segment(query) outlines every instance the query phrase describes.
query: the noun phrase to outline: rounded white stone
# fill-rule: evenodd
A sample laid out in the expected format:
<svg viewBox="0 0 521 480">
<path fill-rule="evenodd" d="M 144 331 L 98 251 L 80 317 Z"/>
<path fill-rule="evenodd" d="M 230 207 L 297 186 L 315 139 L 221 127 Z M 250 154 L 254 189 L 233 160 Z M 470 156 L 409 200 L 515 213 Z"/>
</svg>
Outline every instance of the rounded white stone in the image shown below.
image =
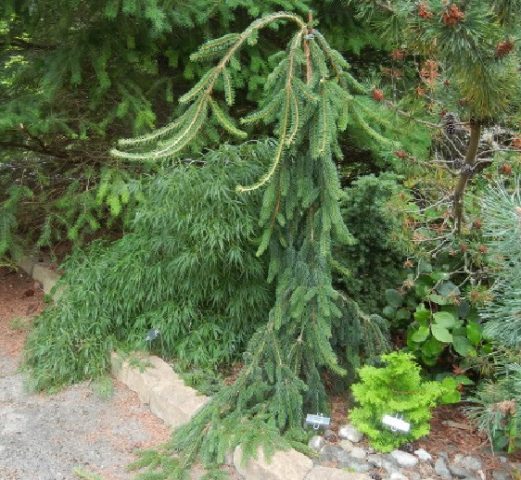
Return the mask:
<svg viewBox="0 0 521 480">
<path fill-rule="evenodd" d="M 390 454 L 397 463 L 399 465 L 406 468 L 413 467 L 417 465 L 419 461 L 417 457 L 413 455 L 403 451 L 399 450 L 395 450 Z"/>
<path fill-rule="evenodd" d="M 340 427 L 338 432 L 339 438 L 346 439 L 354 443 L 358 443 L 363 439 L 363 434 L 351 424 L 347 424 Z"/>
<path fill-rule="evenodd" d="M 431 461 L 432 459 L 432 457 L 430 453 L 423 449 L 419 449 L 413 452 L 421 461 Z"/>
</svg>

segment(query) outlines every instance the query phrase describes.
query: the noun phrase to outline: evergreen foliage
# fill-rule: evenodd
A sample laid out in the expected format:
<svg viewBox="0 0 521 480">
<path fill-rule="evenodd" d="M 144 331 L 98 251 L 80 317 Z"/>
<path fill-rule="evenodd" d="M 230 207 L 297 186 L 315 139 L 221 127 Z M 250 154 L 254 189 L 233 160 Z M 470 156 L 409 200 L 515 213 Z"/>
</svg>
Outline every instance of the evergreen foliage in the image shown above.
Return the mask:
<svg viewBox="0 0 521 480">
<path fill-rule="evenodd" d="M 481 430 L 487 433 L 493 448 L 512 452 L 521 448 L 521 412 L 519 408 L 521 400 L 521 360 L 519 354 L 519 349 L 521 342 L 521 321 L 519 315 L 521 308 L 521 250 L 520 246 L 521 230 L 521 197 L 520 180 L 518 176 L 512 184 L 497 184 L 487 190 L 483 198 L 483 212 L 487 219 L 485 234 L 495 278 L 491 299 L 483 306 L 481 313 L 486 322 L 484 331 L 494 342 L 496 351 L 492 357 L 492 364 L 495 369 L 494 381 L 482 382 L 473 400 L 475 404 L 470 410 L 471 415 L 476 421 Z"/>
<path fill-rule="evenodd" d="M 375 0 L 356 2 L 359 16 L 367 21 L 396 48 L 404 48 L 423 55 L 439 63 L 443 70 L 439 72 L 439 77 L 453 80 L 456 92 L 453 98 L 465 101 L 459 106 L 463 117 L 482 122 L 503 115 L 508 109 L 509 103 L 519 90 L 519 76 L 516 70 L 519 59 L 514 51 L 511 55 L 497 56 L 497 47 L 499 42 L 519 33 L 520 20 L 516 14 L 506 19 L 505 13 L 513 6 L 507 2 L 495 0 L 479 0 L 447 2 L 440 0 L 432 0 L 421 2 L 406 0 L 400 0 L 387 5 Z M 437 87 L 436 78 L 431 78 L 433 89 Z"/>
<path fill-rule="evenodd" d="M 33 191 L 31 204 L 21 201 L 7 235 L 25 238 L 32 245 L 50 245 L 63 240 L 77 243 L 109 231 L 122 232 L 139 199 L 133 196 L 132 188 L 137 185 L 144 167 L 121 165 L 107 154 L 116 137 L 139 134 L 168 120 L 173 103 L 202 68 L 189 61 L 189 54 L 205 39 L 220 35 L 232 24 L 245 25 L 251 18 L 281 5 L 290 10 L 305 7 L 306 0 L 271 0 L 260 3 L 252 0 L 226 0 L 217 4 L 212 0 L 183 2 L 168 0 L 96 0 L 87 2 L 43 0 L 3 1 L 0 6 L 0 101 L 2 112 L 0 123 L 0 165 L 14 166 L 0 180 L 0 191 L 5 191 L 15 182 Z M 244 65 L 242 71 L 234 73 L 255 99 L 260 89 L 256 71 L 268 68 L 262 63 L 256 62 L 256 48 L 252 48 L 252 64 Z M 263 46 L 267 51 L 277 47 L 268 42 Z M 8 201 L 8 196 L 0 192 L 0 202 Z"/>
<path fill-rule="evenodd" d="M 335 251 L 335 258 L 350 268 L 341 283 L 350 297 L 355 298 L 364 310 L 370 312 L 380 311 L 385 304 L 385 291 L 402 283 L 405 276 L 403 266 L 409 247 L 402 225 L 404 201 L 399 205 L 394 204 L 400 193 L 406 195 L 404 189 L 399 184 L 396 175 L 383 173 L 379 176 L 370 175 L 359 178 L 344 190 L 346 194 L 341 203 L 344 221 L 357 241 L 355 245 L 342 247 Z"/>
<path fill-rule="evenodd" d="M 79 177 L 69 182 L 61 196 L 56 199 L 48 209 L 39 235 L 36 242 L 36 247 L 49 246 L 61 240 L 66 239 L 77 245 L 82 245 L 89 237 L 94 235 L 103 228 L 107 229 L 122 230 L 128 228 L 138 206 L 144 199 L 143 189 L 150 177 L 146 175 L 146 169 L 125 169 L 111 166 L 102 168 L 97 172 L 92 169 L 86 169 Z M 91 179 L 93 183 L 92 189 L 87 185 Z"/>
<path fill-rule="evenodd" d="M 511 348 L 518 349 L 521 343 L 521 319 L 519 315 L 521 307 L 521 191 L 518 177 L 513 188 L 499 184 L 488 189 L 483 198 L 483 215 L 487 220 L 484 234 L 486 239 L 495 272 L 495 281 L 491 292 L 493 299 L 482 308 L 481 315 L 486 322 L 485 329 L 485 334 L 501 345 Z"/>
<path fill-rule="evenodd" d="M 493 449 L 497 451 L 505 451 L 511 453 L 518 451 L 521 447 L 521 413 L 519 407 L 519 403 L 521 399 L 521 363 L 517 352 L 510 351 L 506 352 L 501 351 L 497 354 L 495 369 L 496 380 L 483 381 L 475 394 L 470 400 L 473 404 L 468 409 L 468 413 L 481 431 L 486 433 Z"/>
<path fill-rule="evenodd" d="M 418 68 L 417 76 L 421 82 L 419 89 L 429 100 L 429 108 L 433 110 L 439 102 L 441 111 L 458 112 L 460 118 L 469 125 L 470 136 L 460 172 L 454 187 L 453 202 L 453 213 L 458 230 L 460 230 L 463 217 L 463 197 L 468 182 L 478 169 L 477 154 L 483 127 L 491 122 L 507 121 L 508 117 L 519 112 L 518 98 L 521 90 L 520 59 L 514 40 L 519 34 L 521 27 L 519 15 L 508 15 L 518 3 L 501 0 L 477 0 L 448 2 L 441 0 L 381 2 L 377 0 L 365 0 L 361 2 L 350 2 L 358 11 L 359 18 L 364 18 L 397 49 L 422 56 L 424 61 L 423 66 Z"/>
<path fill-rule="evenodd" d="M 63 290 L 56 304 L 49 307 L 37 320 L 26 347 L 25 360 L 31 371 L 37 389 L 54 387 L 101 375 L 108 368 L 110 351 L 117 346 L 146 348 L 145 335 L 151 327 L 159 330 L 162 355 L 175 358 L 181 365 L 211 369 L 238 358 L 256 327 L 263 322 L 274 294 L 265 281 L 266 263 L 255 256 L 259 194 L 243 199 L 234 192 L 236 183 L 252 181 L 274 152 L 271 142 L 247 143 L 240 147 L 225 146 L 184 165 L 164 169 L 145 190 L 145 200 L 137 211 L 130 231 L 121 239 L 108 245 L 96 241 L 87 252 L 77 252 L 64 266 L 66 273 L 56 288 Z"/>
<path fill-rule="evenodd" d="M 265 97 L 258 110 L 242 119 L 243 124 L 261 121 L 274 127 L 277 142 L 271 164 L 257 182 L 237 185 L 237 192 L 249 194 L 266 185 L 260 212 L 261 235 L 257 255 L 269 252 L 268 281 L 275 283 L 275 301 L 266 321 L 254 334 L 244 355 L 245 364 L 234 384 L 221 390 L 187 425 L 177 430 L 166 452 L 179 452 L 178 459 L 162 462 L 159 473 L 157 457 L 145 457 L 140 466 L 149 465 L 149 478 L 183 478 L 197 456 L 208 466 L 223 462 L 225 453 L 241 443 L 247 456 L 253 454 L 260 444 L 273 448 L 288 443 L 277 439 L 280 432 L 286 432 L 286 439 L 301 438 L 304 408 L 322 412 L 327 408 L 325 390 L 321 380 L 321 370 L 344 376 L 332 346 L 333 320 L 359 313 L 332 285 L 332 242 L 349 245 L 355 241 L 342 220 L 340 205 L 342 193 L 334 159 L 342 157 L 337 137 L 352 118 L 376 139 L 386 140 L 368 125 L 354 95 L 366 93 L 362 85 L 353 78 L 343 57 L 329 45 L 320 32 L 292 13 L 278 12 L 260 18 L 240 34 L 230 34 L 205 44 L 193 55 L 195 59 L 221 58 L 181 100 L 186 108 L 173 123 L 146 136 L 120 141 L 120 149 L 112 152 L 119 158 L 130 160 L 160 159 L 179 156 L 195 137 L 217 127 L 243 136 L 232 118 L 225 113 L 233 99 L 233 83 L 224 88 L 224 102 L 215 88 L 220 81 L 234 80 L 226 72 L 238 67 L 240 47 L 257 41 L 259 31 L 274 23 L 287 22 L 296 29 L 285 51 L 276 55 L 277 63 L 265 82 Z M 345 335 L 350 360 L 364 347 L 369 351 L 386 343 L 375 322 L 361 334 L 354 332 Z M 348 316 L 344 325 L 357 326 Z"/>
<path fill-rule="evenodd" d="M 381 452 L 388 452 L 404 444 L 418 439 L 428 434 L 430 429 L 431 411 L 446 392 L 446 388 L 440 383 L 432 381 L 428 382 L 422 381 L 419 368 L 411 354 L 400 352 L 394 352 L 382 356 L 383 367 L 379 368 L 374 366 L 366 365 L 359 370 L 360 382 L 352 386 L 353 395 L 359 406 L 351 410 L 350 419 L 359 430 L 367 435 L 373 447 Z M 382 422 L 384 415 L 399 416 L 406 422 L 410 423 L 411 427 L 408 433 L 394 432 L 383 427 Z"/>
<path fill-rule="evenodd" d="M 195 0 L 187 2 L 176 0 L 95 0 L 81 3 L 76 0 L 8 0 L 0 4 L 0 103 L 2 114 L 0 121 L 0 169 L 5 165 L 15 166 L 6 175 L 0 174 L 0 202 L 8 201 L 6 190 L 15 183 L 32 190 L 31 204 L 21 201 L 6 235 L 24 239 L 31 246 L 53 245 L 58 242 L 78 243 L 105 235 L 112 238 L 128 227 L 126 220 L 132 216 L 139 199 L 131 196 L 127 204 L 117 192 L 112 192 L 100 203 L 97 188 L 103 189 L 107 175 L 121 178 L 129 189 L 139 183 L 143 168 L 118 162 L 107 154 L 116 138 L 140 134 L 168 123 L 178 99 L 206 69 L 206 65 L 190 60 L 190 54 L 204 41 L 214 39 L 232 30 L 241 31 L 256 17 L 279 7 L 289 11 L 303 11 L 316 6 L 325 28 L 334 35 L 335 44 L 344 51 L 359 52 L 367 43 L 378 44 L 377 37 L 360 29 L 348 8 L 340 8 L 334 1 L 296 0 L 221 0 Z M 244 94 L 232 111 L 248 108 L 262 97 L 264 79 L 272 66 L 269 57 L 283 46 L 275 27 L 258 43 L 245 46 L 241 55 L 241 66 L 225 72 Z M 197 154 L 202 144 L 215 147 L 219 137 L 215 135 L 192 145 Z M 226 122 L 226 111 L 220 111 L 219 104 L 211 103 L 212 112 Z M 249 128 L 265 134 L 264 126 Z M 223 80 L 218 89 L 226 88 Z M 352 34 L 344 35 L 347 27 Z"/>
<path fill-rule="evenodd" d="M 7 192 L 7 197 L 5 201 L 0 204 L 0 261 L 4 259 L 9 252 L 10 256 L 16 258 L 20 253 L 21 248 L 17 246 L 18 242 L 14 235 L 18 221 L 17 216 L 21 201 L 26 197 L 30 197 L 32 192 L 26 188 L 13 185 Z"/>
</svg>

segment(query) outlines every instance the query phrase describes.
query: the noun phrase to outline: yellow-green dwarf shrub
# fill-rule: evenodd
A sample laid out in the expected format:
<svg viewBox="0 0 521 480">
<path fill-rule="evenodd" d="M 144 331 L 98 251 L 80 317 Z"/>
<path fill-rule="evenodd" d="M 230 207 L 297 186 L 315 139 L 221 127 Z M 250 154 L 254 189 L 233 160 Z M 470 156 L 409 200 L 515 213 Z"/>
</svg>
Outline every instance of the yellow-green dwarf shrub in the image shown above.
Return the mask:
<svg viewBox="0 0 521 480">
<path fill-rule="evenodd" d="M 393 352 L 380 356 L 384 366 L 380 367 L 366 365 L 359 370 L 360 382 L 352 386 L 353 396 L 359 405 L 350 412 L 350 420 L 357 428 L 367 436 L 372 446 L 379 451 L 388 452 L 408 442 L 413 441 L 428 434 L 430 430 L 430 423 L 432 409 L 439 403 L 446 403 L 449 399 L 453 401 L 460 399 L 453 395 L 454 385 L 450 378 L 443 382 L 431 381 L 424 381 L 421 377 L 421 371 L 411 354 L 400 352 Z M 410 423 L 411 427 L 408 433 L 393 432 L 382 424 L 382 420 L 385 414 L 399 417 Z"/>
</svg>

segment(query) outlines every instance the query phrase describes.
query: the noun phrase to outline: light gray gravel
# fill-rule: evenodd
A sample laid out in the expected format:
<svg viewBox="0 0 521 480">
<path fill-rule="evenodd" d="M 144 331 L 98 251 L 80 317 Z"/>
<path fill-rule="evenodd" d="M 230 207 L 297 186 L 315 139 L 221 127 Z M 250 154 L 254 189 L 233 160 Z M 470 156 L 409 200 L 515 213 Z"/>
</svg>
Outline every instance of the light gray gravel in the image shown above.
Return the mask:
<svg viewBox="0 0 521 480">
<path fill-rule="evenodd" d="M 113 396 L 107 400 L 101 399 L 87 383 L 74 386 L 54 395 L 28 393 L 24 387 L 24 378 L 17 370 L 16 357 L 4 356 L 0 350 L 0 480 L 58 480 L 79 479 L 73 472 L 77 467 L 86 472 L 101 474 L 103 480 L 129 480 L 134 476 L 126 470 L 126 466 L 135 459 L 133 452 L 137 449 L 160 443 L 168 438 L 168 429 L 139 403 L 135 395 L 122 386 L 116 386 Z"/>
</svg>

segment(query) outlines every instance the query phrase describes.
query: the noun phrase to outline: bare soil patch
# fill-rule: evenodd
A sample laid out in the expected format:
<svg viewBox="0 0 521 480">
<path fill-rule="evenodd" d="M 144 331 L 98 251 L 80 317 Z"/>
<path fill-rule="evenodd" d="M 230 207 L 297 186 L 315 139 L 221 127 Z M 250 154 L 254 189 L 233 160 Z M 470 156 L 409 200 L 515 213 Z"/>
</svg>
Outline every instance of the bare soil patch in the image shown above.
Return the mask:
<svg viewBox="0 0 521 480">
<path fill-rule="evenodd" d="M 136 450 L 153 447 L 169 439 L 170 429 L 141 405 L 135 393 L 116 382 L 112 396 L 107 399 L 102 399 L 88 381 L 52 395 L 27 392 L 24 375 L 19 372 L 20 357 L 27 332 L 33 318 L 44 308 L 43 291 L 25 274 L 0 268 L 0 480 L 66 480 L 79 478 L 73 473 L 76 468 L 101 475 L 104 480 L 128 480 L 134 477 L 125 467 L 136 458 Z"/>
</svg>

